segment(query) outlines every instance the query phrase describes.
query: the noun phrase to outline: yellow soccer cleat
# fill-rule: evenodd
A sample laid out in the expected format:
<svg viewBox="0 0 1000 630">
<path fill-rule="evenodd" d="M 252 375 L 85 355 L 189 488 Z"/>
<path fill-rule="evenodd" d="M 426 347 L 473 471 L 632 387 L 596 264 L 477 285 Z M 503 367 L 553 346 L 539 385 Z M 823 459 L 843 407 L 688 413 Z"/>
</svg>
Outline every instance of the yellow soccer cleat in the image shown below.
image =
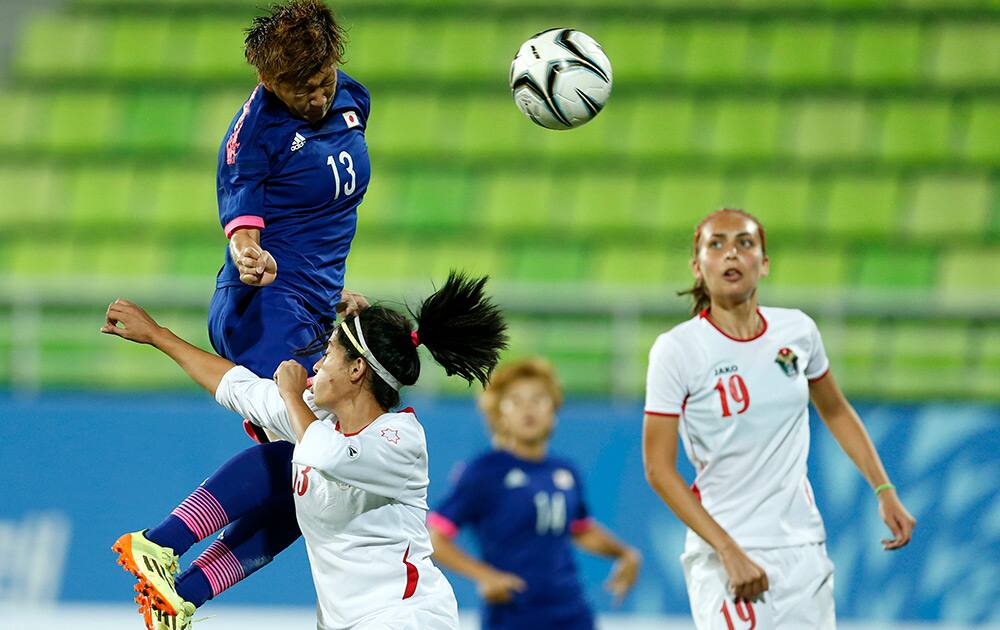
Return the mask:
<svg viewBox="0 0 1000 630">
<path fill-rule="evenodd" d="M 186 602 L 176 593 L 174 576 L 178 571 L 179 558 L 173 554 L 173 549 L 160 546 L 146 539 L 143 530 L 122 535 L 111 548 L 118 554 L 118 564 L 135 576 L 139 582 L 136 588 L 140 595 L 146 597 L 150 608 L 175 616 L 179 614 Z"/>
<path fill-rule="evenodd" d="M 153 625 L 149 627 L 149 630 L 190 630 L 192 625 L 192 619 L 196 611 L 195 606 L 189 602 L 183 602 L 178 615 L 171 615 L 155 609 L 151 610 Z"/>
</svg>

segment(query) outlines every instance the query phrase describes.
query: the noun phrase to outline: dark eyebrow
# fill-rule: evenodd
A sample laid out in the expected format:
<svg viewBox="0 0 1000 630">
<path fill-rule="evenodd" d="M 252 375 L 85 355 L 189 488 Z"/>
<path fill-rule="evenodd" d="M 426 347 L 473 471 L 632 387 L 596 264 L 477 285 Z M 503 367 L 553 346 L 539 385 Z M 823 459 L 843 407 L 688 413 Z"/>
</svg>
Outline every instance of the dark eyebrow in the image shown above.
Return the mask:
<svg viewBox="0 0 1000 630">
<path fill-rule="evenodd" d="M 710 235 L 710 238 L 723 238 L 729 235 L 728 233 L 714 233 Z M 744 230 L 743 232 L 737 233 L 735 237 L 749 236 L 753 236 L 753 234 Z"/>
</svg>

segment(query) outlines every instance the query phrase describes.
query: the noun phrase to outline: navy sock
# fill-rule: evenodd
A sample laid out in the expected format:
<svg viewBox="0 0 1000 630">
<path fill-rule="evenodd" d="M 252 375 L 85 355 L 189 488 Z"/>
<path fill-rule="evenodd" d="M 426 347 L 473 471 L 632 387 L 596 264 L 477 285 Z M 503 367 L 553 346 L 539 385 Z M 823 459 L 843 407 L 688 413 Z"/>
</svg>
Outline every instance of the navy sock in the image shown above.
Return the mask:
<svg viewBox="0 0 1000 630">
<path fill-rule="evenodd" d="M 209 536 L 227 525 L 281 497 L 291 501 L 291 456 L 295 446 L 288 442 L 280 441 L 255 446 L 240 452 L 225 463 L 174 510 L 161 524 L 147 532 L 146 537 L 156 544 L 172 548 L 177 555 L 182 555 L 196 542 Z"/>
</svg>

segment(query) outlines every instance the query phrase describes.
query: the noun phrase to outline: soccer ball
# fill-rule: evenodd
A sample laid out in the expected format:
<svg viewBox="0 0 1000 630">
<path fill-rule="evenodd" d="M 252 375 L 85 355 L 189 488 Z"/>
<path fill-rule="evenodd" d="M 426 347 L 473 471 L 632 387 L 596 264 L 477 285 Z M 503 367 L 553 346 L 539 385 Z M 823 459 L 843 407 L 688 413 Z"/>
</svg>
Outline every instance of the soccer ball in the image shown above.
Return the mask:
<svg viewBox="0 0 1000 630">
<path fill-rule="evenodd" d="M 609 97 L 612 85 L 612 71 L 610 61 L 596 41 L 582 32 L 566 28 L 558 28 L 545 31 L 532 37 L 521 46 L 511 65 L 510 84 L 515 102 L 520 110 L 534 122 L 546 128 L 562 130 L 578 127 L 593 119 L 604 107 Z"/>
</svg>

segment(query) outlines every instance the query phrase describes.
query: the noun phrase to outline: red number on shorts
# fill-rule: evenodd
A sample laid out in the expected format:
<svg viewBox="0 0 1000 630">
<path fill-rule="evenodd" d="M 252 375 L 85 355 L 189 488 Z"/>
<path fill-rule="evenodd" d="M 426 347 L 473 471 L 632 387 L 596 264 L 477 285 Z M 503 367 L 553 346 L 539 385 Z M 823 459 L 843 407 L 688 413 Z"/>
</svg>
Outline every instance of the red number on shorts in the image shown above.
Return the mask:
<svg viewBox="0 0 1000 630">
<path fill-rule="evenodd" d="M 299 496 L 304 496 L 309 486 L 308 474 L 312 468 L 308 466 L 302 469 L 301 479 L 297 468 L 293 482 L 293 491 Z"/>
<path fill-rule="evenodd" d="M 744 413 L 749 407 L 750 402 L 748 390 L 745 383 L 740 375 L 736 374 L 729 377 L 728 386 L 728 393 L 736 403 L 743 405 L 741 409 L 735 413 L 739 414 Z M 727 395 L 727 389 L 723 382 L 722 378 L 719 378 L 714 388 L 719 391 L 723 417 L 729 417 L 732 415 L 729 407 Z"/>
<path fill-rule="evenodd" d="M 753 610 L 751 602 L 740 600 L 735 601 L 735 608 L 738 619 L 742 621 L 748 621 L 750 624 L 746 630 L 754 630 L 756 625 L 755 614 Z M 735 626 L 728 610 L 728 601 L 723 599 L 721 610 L 726 622 L 728 630 L 735 630 Z"/>
</svg>

